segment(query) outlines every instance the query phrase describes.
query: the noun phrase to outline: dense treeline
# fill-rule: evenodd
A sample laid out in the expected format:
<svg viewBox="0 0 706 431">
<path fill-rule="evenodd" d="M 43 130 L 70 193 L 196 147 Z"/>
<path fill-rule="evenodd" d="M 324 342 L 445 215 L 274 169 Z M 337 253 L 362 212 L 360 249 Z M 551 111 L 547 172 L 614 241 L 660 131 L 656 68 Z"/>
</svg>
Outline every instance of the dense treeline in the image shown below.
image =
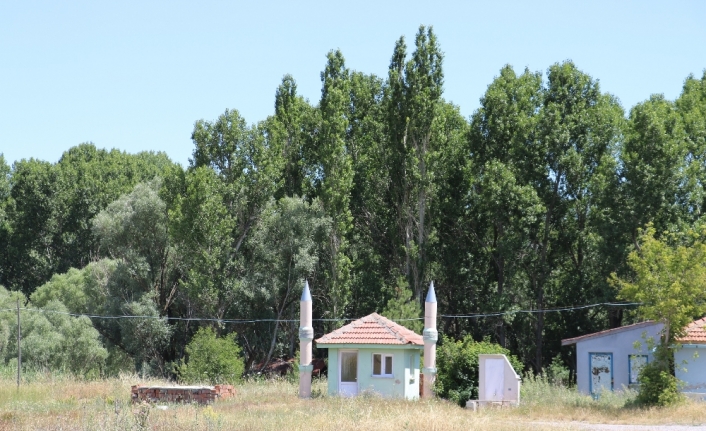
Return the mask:
<svg viewBox="0 0 706 431">
<path fill-rule="evenodd" d="M 421 27 L 410 52 L 403 37 L 395 43 L 386 79 L 348 69 L 341 51 L 329 52 L 321 77 L 321 98 L 315 105 L 297 94 L 296 81 L 287 74 L 276 91 L 273 116 L 249 126 L 236 110 L 227 110 L 214 121 L 197 120 L 192 136 L 195 147 L 188 168 L 173 164 L 164 154 L 108 152 L 86 143 L 68 150 L 55 165 L 33 159 L 8 164 L 0 157 L 0 283 L 31 306 L 93 314 L 152 316 L 156 319 L 95 319 L 80 328 L 101 373 L 134 366 L 146 373 L 169 374 L 171 363 L 184 356 L 186 343 L 201 326 L 212 326 L 220 335 L 236 331 L 248 366 L 295 353 L 298 337 L 298 301 L 304 278 L 309 280 L 315 300 L 315 318 L 328 319 L 315 328 L 318 336 L 350 318 L 378 311 L 397 319 L 419 317 L 424 290 L 434 279 L 441 315 L 464 315 L 506 311 L 506 315 L 471 318 L 442 318 L 439 330 L 454 339 L 487 337 L 511 350 L 528 368 L 541 369 L 559 354 L 570 364 L 571 351 L 560 349 L 560 339 L 630 323 L 634 316 L 628 308 L 600 307 L 545 314 L 512 312 L 616 301 L 616 292 L 608 275 L 630 276 L 625 259 L 638 240 L 638 229 L 652 221 L 657 233 L 683 230 L 701 221 L 706 203 L 706 78 L 688 77 L 676 102 L 655 95 L 626 113 L 615 96 L 602 92 L 598 81 L 568 61 L 551 65 L 546 74 L 504 66 L 483 95 L 480 108 L 468 119 L 443 98 L 443 53 L 431 28 Z M 0 318 L 0 352 L 6 361 L 13 357 L 12 318 Z M 230 319 L 269 320 L 255 323 L 217 322 Z M 9 291 L 0 291 L 0 302 L 12 303 Z M 170 320 L 166 317 L 217 319 L 213 321 Z"/>
</svg>

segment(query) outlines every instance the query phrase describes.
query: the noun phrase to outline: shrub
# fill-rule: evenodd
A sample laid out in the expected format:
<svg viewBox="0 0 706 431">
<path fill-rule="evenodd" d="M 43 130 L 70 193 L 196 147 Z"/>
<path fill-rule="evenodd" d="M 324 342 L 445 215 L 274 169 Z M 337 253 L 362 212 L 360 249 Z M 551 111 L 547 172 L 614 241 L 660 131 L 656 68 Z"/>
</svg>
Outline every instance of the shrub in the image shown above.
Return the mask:
<svg viewBox="0 0 706 431">
<path fill-rule="evenodd" d="M 438 370 L 435 391 L 437 395 L 462 405 L 469 399 L 477 399 L 478 395 L 479 365 L 479 354 L 504 354 L 518 373 L 522 371 L 522 365 L 519 359 L 514 356 L 505 348 L 486 339 L 480 342 L 474 341 L 471 336 L 466 336 L 462 341 L 456 341 L 444 336 L 437 352 L 437 366 Z"/>
<path fill-rule="evenodd" d="M 558 355 L 553 358 L 551 363 L 548 367 L 543 370 L 543 374 L 545 375 L 549 382 L 556 386 L 564 387 L 568 387 L 570 382 L 570 373 L 569 369 L 565 366 L 561 359 L 562 358 Z"/>
<path fill-rule="evenodd" d="M 638 377 L 640 383 L 638 395 L 636 399 L 638 404 L 653 406 L 667 406 L 679 403 L 684 398 L 679 390 L 679 381 L 671 372 L 672 364 L 671 353 L 668 349 L 660 345 L 656 348 L 654 361 L 645 365 L 641 370 Z"/>
<path fill-rule="evenodd" d="M 240 348 L 235 341 L 236 334 L 232 333 L 220 338 L 215 333 L 212 328 L 200 328 L 186 347 L 188 361 L 176 366 L 176 372 L 180 381 L 188 383 L 231 384 L 239 382 L 244 370 L 244 365 L 240 353 Z"/>
</svg>

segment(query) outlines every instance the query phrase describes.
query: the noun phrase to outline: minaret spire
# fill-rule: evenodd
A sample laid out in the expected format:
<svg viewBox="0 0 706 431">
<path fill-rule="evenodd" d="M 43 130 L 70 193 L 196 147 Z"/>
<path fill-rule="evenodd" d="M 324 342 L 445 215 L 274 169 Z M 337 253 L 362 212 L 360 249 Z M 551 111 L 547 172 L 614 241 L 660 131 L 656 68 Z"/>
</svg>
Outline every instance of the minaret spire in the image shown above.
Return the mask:
<svg viewBox="0 0 706 431">
<path fill-rule="evenodd" d="M 314 337 L 314 333 L 312 323 L 312 299 L 308 282 L 306 279 L 300 302 L 300 326 L 299 330 L 300 346 L 299 385 L 299 395 L 303 398 L 309 398 L 311 395 L 311 384 L 313 367 L 312 363 L 312 342 Z"/>
<path fill-rule="evenodd" d="M 422 398 L 431 398 L 433 395 L 433 385 L 436 379 L 437 370 L 435 366 L 436 358 L 436 343 L 438 339 L 437 324 L 436 325 L 437 315 L 437 303 L 433 280 L 430 285 L 428 293 L 425 300 L 425 312 L 423 338 L 424 342 L 424 366 L 422 371 L 424 381 Z"/>
</svg>

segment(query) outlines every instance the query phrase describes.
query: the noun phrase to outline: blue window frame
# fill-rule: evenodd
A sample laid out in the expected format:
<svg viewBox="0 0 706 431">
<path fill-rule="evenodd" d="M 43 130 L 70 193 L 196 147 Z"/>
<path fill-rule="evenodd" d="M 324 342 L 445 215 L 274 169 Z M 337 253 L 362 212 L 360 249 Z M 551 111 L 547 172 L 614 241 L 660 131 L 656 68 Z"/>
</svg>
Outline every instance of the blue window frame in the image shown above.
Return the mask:
<svg viewBox="0 0 706 431">
<path fill-rule="evenodd" d="M 644 366 L 648 363 L 648 355 L 640 354 L 630 354 L 628 360 L 629 384 L 638 384 L 639 373 Z"/>
</svg>

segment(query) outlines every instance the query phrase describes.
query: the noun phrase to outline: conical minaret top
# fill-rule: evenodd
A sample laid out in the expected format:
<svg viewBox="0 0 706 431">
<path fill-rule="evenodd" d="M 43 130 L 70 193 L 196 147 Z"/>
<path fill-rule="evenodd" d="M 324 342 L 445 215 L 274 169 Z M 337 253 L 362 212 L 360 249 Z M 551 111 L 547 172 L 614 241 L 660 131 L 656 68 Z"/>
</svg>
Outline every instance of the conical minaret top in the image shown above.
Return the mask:
<svg viewBox="0 0 706 431">
<path fill-rule="evenodd" d="M 305 285 L 302 293 L 301 300 L 302 301 L 312 301 L 312 299 L 309 287 L 308 280 L 305 280 Z"/>
<path fill-rule="evenodd" d="M 434 288 L 434 282 L 432 281 L 426 297 L 425 302 L 430 303 L 435 303 L 437 302 Z"/>
</svg>

